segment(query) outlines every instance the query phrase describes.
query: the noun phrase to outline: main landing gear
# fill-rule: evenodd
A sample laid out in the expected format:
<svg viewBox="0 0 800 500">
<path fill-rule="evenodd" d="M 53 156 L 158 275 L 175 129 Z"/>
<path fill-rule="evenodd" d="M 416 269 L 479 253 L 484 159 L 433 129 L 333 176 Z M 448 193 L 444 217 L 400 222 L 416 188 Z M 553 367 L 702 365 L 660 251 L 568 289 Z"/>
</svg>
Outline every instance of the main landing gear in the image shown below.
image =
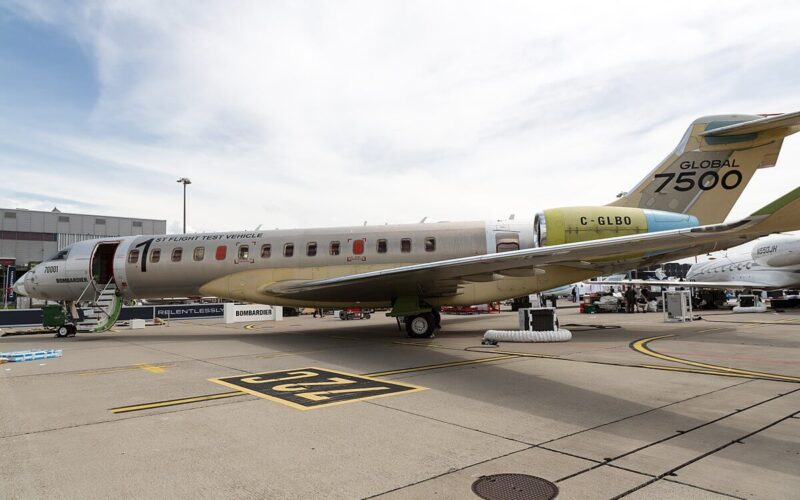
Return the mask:
<svg viewBox="0 0 800 500">
<path fill-rule="evenodd" d="M 441 327 L 441 318 L 439 312 L 436 310 L 432 310 L 434 311 L 405 317 L 405 325 L 408 336 L 412 338 L 432 338 L 436 329 Z"/>
</svg>

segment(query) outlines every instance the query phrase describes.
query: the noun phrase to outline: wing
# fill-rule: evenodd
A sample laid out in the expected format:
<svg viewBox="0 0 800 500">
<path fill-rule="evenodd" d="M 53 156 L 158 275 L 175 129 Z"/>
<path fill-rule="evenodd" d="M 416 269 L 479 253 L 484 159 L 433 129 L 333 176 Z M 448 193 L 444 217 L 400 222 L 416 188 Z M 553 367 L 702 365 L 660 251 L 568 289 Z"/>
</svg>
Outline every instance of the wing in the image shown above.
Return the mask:
<svg viewBox="0 0 800 500">
<path fill-rule="evenodd" d="M 588 281 L 582 282 L 586 285 L 616 286 L 621 285 L 660 287 L 678 287 L 687 288 L 691 287 L 698 288 L 725 289 L 739 290 L 750 289 L 757 289 L 762 290 L 776 288 L 763 283 L 740 281 L 719 281 L 715 282 L 701 281 L 683 281 L 661 280 L 642 280 L 633 279 L 629 280 L 616 280 Z"/>
<path fill-rule="evenodd" d="M 423 297 L 446 297 L 458 294 L 458 284 L 501 279 L 507 276 L 531 276 L 551 271 L 555 276 L 559 269 L 578 270 L 584 272 L 582 279 L 669 261 L 736 246 L 771 233 L 800 229 L 800 187 L 747 217 L 736 222 L 669 231 L 641 234 L 477 256 L 453 259 L 317 280 L 277 282 L 261 288 L 265 294 L 300 300 L 329 300 L 333 295 L 339 300 L 364 301 L 409 295 Z M 574 281 L 574 273 L 562 283 L 548 283 L 547 289 Z"/>
</svg>

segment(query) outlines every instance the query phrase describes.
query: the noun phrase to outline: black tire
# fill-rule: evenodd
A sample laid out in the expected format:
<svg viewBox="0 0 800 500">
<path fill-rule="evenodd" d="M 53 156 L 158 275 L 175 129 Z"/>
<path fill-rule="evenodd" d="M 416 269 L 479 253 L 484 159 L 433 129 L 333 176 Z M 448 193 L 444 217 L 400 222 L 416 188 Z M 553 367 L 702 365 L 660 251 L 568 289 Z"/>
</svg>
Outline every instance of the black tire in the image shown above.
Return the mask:
<svg viewBox="0 0 800 500">
<path fill-rule="evenodd" d="M 368 313 L 365 313 L 364 315 L 364 319 L 370 319 L 371 317 L 372 316 Z"/>
<path fill-rule="evenodd" d="M 409 337 L 414 338 L 428 338 L 432 337 L 436 327 L 434 315 L 431 313 L 425 313 L 406 318 L 406 330 Z"/>
<path fill-rule="evenodd" d="M 67 326 L 62 326 L 57 329 L 55 336 L 59 338 L 67 337 L 69 334 L 69 330 Z"/>
<path fill-rule="evenodd" d="M 344 311 L 340 311 L 339 316 L 340 320 L 346 320 L 346 313 Z"/>
</svg>

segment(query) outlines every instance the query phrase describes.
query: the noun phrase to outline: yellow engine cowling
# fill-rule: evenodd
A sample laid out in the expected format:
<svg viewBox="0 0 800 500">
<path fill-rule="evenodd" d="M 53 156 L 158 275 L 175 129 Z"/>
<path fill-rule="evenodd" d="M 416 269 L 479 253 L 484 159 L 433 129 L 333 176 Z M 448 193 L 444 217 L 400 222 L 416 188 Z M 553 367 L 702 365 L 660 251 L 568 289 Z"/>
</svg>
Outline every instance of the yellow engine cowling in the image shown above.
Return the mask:
<svg viewBox="0 0 800 500">
<path fill-rule="evenodd" d="M 691 215 L 637 208 L 605 206 L 598 207 L 570 207 L 549 209 L 537 214 L 534 223 L 537 246 L 548 246 L 644 233 L 699 226 L 699 220 Z"/>
</svg>

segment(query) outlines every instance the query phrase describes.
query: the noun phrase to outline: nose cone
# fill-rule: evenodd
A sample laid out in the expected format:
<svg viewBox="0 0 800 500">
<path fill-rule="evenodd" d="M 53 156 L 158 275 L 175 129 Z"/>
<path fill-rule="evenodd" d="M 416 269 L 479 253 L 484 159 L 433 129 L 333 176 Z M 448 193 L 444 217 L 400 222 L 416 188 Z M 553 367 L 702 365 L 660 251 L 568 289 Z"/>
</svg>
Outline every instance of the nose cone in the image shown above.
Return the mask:
<svg viewBox="0 0 800 500">
<path fill-rule="evenodd" d="M 27 296 L 27 292 L 26 292 L 24 284 L 26 275 L 21 276 L 14 284 L 12 288 L 15 294 L 23 296 Z"/>
</svg>

